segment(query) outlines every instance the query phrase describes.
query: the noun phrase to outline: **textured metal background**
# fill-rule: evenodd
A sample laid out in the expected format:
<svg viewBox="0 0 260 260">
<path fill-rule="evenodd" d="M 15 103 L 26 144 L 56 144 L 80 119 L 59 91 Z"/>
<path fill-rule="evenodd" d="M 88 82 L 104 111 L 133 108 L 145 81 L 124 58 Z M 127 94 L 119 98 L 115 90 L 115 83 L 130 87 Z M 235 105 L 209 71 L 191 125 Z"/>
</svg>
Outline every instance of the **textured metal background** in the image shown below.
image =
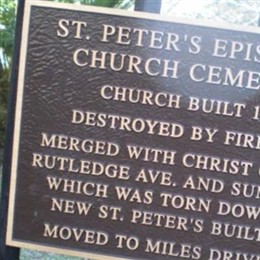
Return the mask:
<svg viewBox="0 0 260 260">
<path fill-rule="evenodd" d="M 223 135 L 225 130 L 233 130 L 253 133 L 259 131 L 259 122 L 251 120 L 252 110 L 240 118 L 209 115 L 187 111 L 188 97 L 192 96 L 244 103 L 249 107 L 259 104 L 259 94 L 255 91 L 225 86 L 192 82 L 186 75 L 188 67 L 192 64 L 199 63 L 238 69 L 259 70 L 254 63 L 212 58 L 212 46 L 215 38 L 238 40 L 258 44 L 259 34 L 248 33 L 166 22 L 159 22 L 145 19 L 125 17 L 39 7 L 32 7 L 25 76 L 22 115 L 21 134 L 19 154 L 17 188 L 15 204 L 14 229 L 13 239 L 75 250 L 94 252 L 125 257 L 152 259 L 173 259 L 173 257 L 144 253 L 145 238 L 149 238 L 203 246 L 203 253 L 201 259 L 208 259 L 208 248 L 222 248 L 257 253 L 260 244 L 254 242 L 209 235 L 209 222 L 213 220 L 252 225 L 257 225 L 260 221 L 249 221 L 245 218 L 235 219 L 230 216 L 221 217 L 216 215 L 217 200 L 226 200 L 239 203 L 243 199 L 229 196 L 230 185 L 235 181 L 257 183 L 257 172 L 247 177 L 185 168 L 181 164 L 181 155 L 187 152 L 191 152 L 252 161 L 257 165 L 259 158 L 259 151 L 223 145 Z M 217 178 L 225 181 L 225 190 L 220 194 L 183 190 L 179 184 L 176 188 L 149 184 L 145 185 L 131 180 L 127 182 L 100 177 L 32 168 L 32 152 L 131 165 L 130 174 L 134 176 L 141 167 L 159 169 L 173 172 L 177 183 L 181 184 L 190 175 Z M 131 74 L 125 71 L 117 72 L 76 66 L 72 60 L 72 54 L 79 47 L 141 56 L 144 60 L 150 57 L 180 60 L 180 79 L 173 79 L 143 75 Z M 198 55 L 187 54 L 187 51 L 177 52 L 131 46 L 122 46 L 111 43 L 101 43 L 102 24 L 126 26 L 176 33 L 182 35 L 198 35 L 202 37 L 202 52 Z M 70 123 L 72 109 L 100 112 L 171 122 L 177 122 L 185 125 L 185 135 L 179 139 L 123 131 L 106 128 L 90 127 Z M 137 236 L 142 241 L 138 250 L 134 251 L 116 249 L 114 240 L 109 241 L 108 245 L 100 247 L 79 242 L 52 240 L 42 237 L 44 222 L 104 231 L 110 234 L 124 233 Z M 162 108 L 104 100 L 100 97 L 100 88 L 106 84 L 151 90 L 155 92 L 164 91 L 182 95 L 181 109 Z M 41 132 L 104 140 L 117 143 L 121 146 L 121 154 L 115 158 L 40 147 Z M 127 222 L 132 208 L 200 218 L 205 219 L 205 227 L 203 232 L 199 234 L 188 232 L 134 224 Z M 101 199 L 49 191 L 45 176 L 72 177 L 84 181 L 95 181 L 110 185 L 111 191 L 108 199 Z M 162 191 L 207 198 L 214 200 L 210 214 L 206 214 L 182 210 L 167 209 L 160 206 L 157 199 Z M 129 160 L 124 147 L 128 144 L 135 144 L 173 150 L 177 150 L 177 164 L 173 166 Z M 50 199 L 52 197 L 83 200 L 93 203 L 94 210 L 87 217 L 50 212 Z M 115 199 L 112 187 L 116 185 L 134 187 L 141 190 L 152 189 L 155 194 L 155 201 L 150 205 L 119 201 Z M 65 18 L 71 20 L 79 20 L 88 22 L 87 32 L 92 36 L 90 40 L 73 39 L 73 36 L 64 39 L 56 36 L 58 20 Z M 191 125 L 218 128 L 220 133 L 214 143 L 201 142 L 193 142 L 189 140 Z M 122 206 L 125 220 L 121 222 L 97 219 L 96 212 L 100 204 L 108 204 Z M 246 200 L 249 204 L 259 206 L 259 201 L 254 199 Z M 188 47 L 183 45 L 184 51 Z"/>
</svg>

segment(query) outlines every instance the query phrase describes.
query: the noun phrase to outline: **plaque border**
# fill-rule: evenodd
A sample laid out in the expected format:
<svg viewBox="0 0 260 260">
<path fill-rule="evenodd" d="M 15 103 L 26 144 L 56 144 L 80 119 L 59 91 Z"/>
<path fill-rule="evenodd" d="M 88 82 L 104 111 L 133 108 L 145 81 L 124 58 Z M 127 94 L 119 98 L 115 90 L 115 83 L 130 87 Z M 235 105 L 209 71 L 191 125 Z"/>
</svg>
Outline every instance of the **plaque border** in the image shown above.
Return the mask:
<svg viewBox="0 0 260 260">
<path fill-rule="evenodd" d="M 20 58 L 18 74 L 18 81 L 15 116 L 12 153 L 11 168 L 11 177 L 9 195 L 8 222 L 7 224 L 6 243 L 7 245 L 17 247 L 66 255 L 111 260 L 120 260 L 131 259 L 131 257 L 122 257 L 96 253 L 73 249 L 68 249 L 51 245 L 47 246 L 40 243 L 24 242 L 14 239 L 12 235 L 13 233 L 14 216 L 17 179 L 17 171 L 19 150 L 21 121 L 22 117 L 22 106 L 23 100 L 24 82 L 26 66 L 27 49 L 31 14 L 31 7 L 41 7 L 67 10 L 112 15 L 134 18 L 140 18 L 155 21 L 172 22 L 187 25 L 191 25 L 218 29 L 260 34 L 260 27 L 235 25 L 224 23 L 220 23 L 216 24 L 213 22 L 198 20 L 191 20 L 184 18 L 175 18 L 168 16 L 142 12 L 136 12 L 117 9 L 79 5 L 68 4 L 45 1 L 30 0 L 26 0 L 23 19 L 23 23 L 21 45 Z"/>
</svg>

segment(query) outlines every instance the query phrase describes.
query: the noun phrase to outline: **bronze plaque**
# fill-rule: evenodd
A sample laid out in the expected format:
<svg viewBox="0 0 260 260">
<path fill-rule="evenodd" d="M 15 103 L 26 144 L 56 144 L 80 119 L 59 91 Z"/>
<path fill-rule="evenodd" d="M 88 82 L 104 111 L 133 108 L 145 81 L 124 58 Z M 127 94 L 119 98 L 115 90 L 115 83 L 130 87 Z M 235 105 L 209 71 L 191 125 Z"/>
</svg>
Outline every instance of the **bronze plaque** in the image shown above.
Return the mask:
<svg viewBox="0 0 260 260">
<path fill-rule="evenodd" d="M 208 259 L 212 260 L 229 259 L 259 259 L 260 228 L 259 223 L 260 208 L 259 163 L 260 137 L 259 133 L 260 103 L 260 58 L 259 29 L 233 26 L 224 28 L 206 24 L 169 19 L 156 15 L 36 1 L 26 1 L 19 74 L 12 167 L 7 243 L 16 246 L 80 256 L 108 259 Z"/>
</svg>

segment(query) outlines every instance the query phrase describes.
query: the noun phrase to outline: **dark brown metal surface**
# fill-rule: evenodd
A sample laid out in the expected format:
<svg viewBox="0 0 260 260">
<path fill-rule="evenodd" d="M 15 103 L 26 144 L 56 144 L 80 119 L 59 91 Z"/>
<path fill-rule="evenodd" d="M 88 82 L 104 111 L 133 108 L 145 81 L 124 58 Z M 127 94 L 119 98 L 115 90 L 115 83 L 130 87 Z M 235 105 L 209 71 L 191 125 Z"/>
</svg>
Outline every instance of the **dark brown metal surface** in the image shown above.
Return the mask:
<svg viewBox="0 0 260 260">
<path fill-rule="evenodd" d="M 224 143 L 227 131 L 255 134 L 259 134 L 259 120 L 252 119 L 254 113 L 253 108 L 259 105 L 259 90 L 248 87 L 246 79 L 238 87 L 225 84 L 225 72 L 227 67 L 234 72 L 243 71 L 259 71 L 259 63 L 244 60 L 242 53 L 233 58 L 214 56 L 212 47 L 218 38 L 229 43 L 236 41 L 258 47 L 259 34 L 228 29 L 211 28 L 204 26 L 132 17 L 41 7 L 32 7 L 29 29 L 23 94 L 14 218 L 13 240 L 83 252 L 92 252 L 110 256 L 138 259 L 209 259 L 210 253 L 216 249 L 258 254 L 259 242 L 256 238 L 251 240 L 211 234 L 212 227 L 216 221 L 257 228 L 259 218 L 249 218 L 246 213 L 237 218 L 238 213 L 218 214 L 220 203 L 227 201 L 229 205 L 243 204 L 259 207 L 259 200 L 253 197 L 249 199 L 244 196 L 232 196 L 230 192 L 234 182 L 258 184 L 259 149 Z M 112 88 L 121 87 L 132 91 L 141 90 L 152 95 L 160 93 L 178 95 L 181 101 L 179 106 L 160 106 L 146 101 L 134 102 L 102 97 L 101 93 L 108 84 Z M 51 227 L 55 225 L 77 229 L 99 231 L 109 235 L 106 244 L 88 243 L 83 239 L 66 238 L 66 233 L 60 233 L 58 238 L 46 235 L 46 225 Z M 107 143 L 105 151 L 101 148 L 91 153 L 62 144 L 44 145 L 43 137 L 52 135 L 70 139 L 96 141 L 112 143 L 120 149 L 114 157 Z M 83 160 L 107 165 L 113 164 L 129 167 L 129 179 L 113 177 L 103 174 L 86 173 L 82 167 Z M 141 45 L 134 33 L 127 44 L 118 44 L 116 33 L 102 41 L 104 25 L 109 25 L 115 28 L 141 28 L 148 31 Z M 87 194 L 80 188 L 61 188 L 57 190 L 50 187 L 50 181 L 53 177 L 63 183 L 73 180 L 78 185 L 90 183 L 107 187 L 107 192 Z M 86 215 L 54 209 L 53 199 L 77 201 L 92 204 L 91 209 Z M 115 53 L 126 57 L 123 68 L 118 72 L 112 66 L 108 57 L 104 63 L 98 62 L 92 66 L 90 57 L 93 50 L 98 50 L 98 55 Z M 68 19 L 66 27 L 71 25 L 71 21 L 84 21 L 88 24 L 81 32 L 82 37 L 78 36 L 75 27 L 71 26 L 69 35 L 65 37 L 58 37 L 59 23 L 61 19 Z M 213 184 L 208 188 L 183 188 L 190 176 L 197 182 L 197 178 L 211 179 L 212 183 L 219 181 L 225 185 L 220 193 Z M 136 180 L 141 169 L 170 172 L 170 181 L 161 181 L 159 177 L 148 181 Z M 195 111 L 190 107 L 192 98 L 202 101 L 207 99 L 223 105 L 214 112 L 203 112 L 201 108 Z M 115 238 L 119 233 L 139 239 L 139 246 L 133 250 L 119 247 Z M 158 32 L 165 37 L 170 33 L 179 39 L 176 48 L 173 44 L 167 45 L 167 38 L 152 42 L 165 47 L 151 47 L 151 31 Z M 133 145 L 155 150 L 141 159 L 130 159 L 128 147 Z M 101 208 L 105 206 L 121 208 L 119 217 L 103 217 Z M 156 158 L 156 149 L 162 151 L 176 151 L 174 163 L 168 158 L 164 160 Z M 152 215 L 152 221 L 133 221 L 134 210 Z M 173 70 L 165 71 L 159 66 L 174 61 L 179 62 L 178 73 L 174 76 Z M 141 65 L 133 72 L 128 66 L 132 56 L 140 57 Z M 208 163 L 194 167 L 193 156 L 209 157 Z M 118 187 L 131 189 L 129 199 L 118 198 Z M 193 129 L 199 126 L 204 131 L 201 140 L 192 139 Z M 245 104 L 241 114 L 230 108 L 223 106 L 235 103 Z M 207 140 L 207 128 L 219 130 L 212 141 Z M 253 166 L 245 170 L 242 166 L 237 170 L 237 162 L 252 162 Z M 162 201 L 162 194 L 168 194 L 176 199 L 175 203 Z M 180 224 L 169 227 L 165 223 L 168 215 Z M 139 131 L 126 123 L 135 121 L 136 129 L 146 121 L 145 130 Z M 209 68 L 220 68 L 211 79 L 207 79 Z M 149 68 L 150 76 L 144 62 L 151 58 L 157 59 Z M 210 202 L 210 210 L 198 206 L 199 201 Z M 154 245 L 159 241 L 158 249 L 147 248 L 149 241 Z M 191 68 L 196 65 L 196 79 L 191 77 Z M 162 214 L 162 219 L 156 225 L 155 214 Z M 152 132 L 147 125 L 159 122 Z M 184 132 L 178 137 L 174 136 L 180 129 Z M 83 50 L 77 57 L 73 56 L 79 49 Z M 185 155 L 191 155 L 185 163 Z M 167 131 L 167 122 L 172 132 Z M 177 207 L 185 200 L 185 205 Z M 125 124 L 120 121 L 123 116 Z M 221 164 L 215 165 L 219 159 Z"/>
</svg>

